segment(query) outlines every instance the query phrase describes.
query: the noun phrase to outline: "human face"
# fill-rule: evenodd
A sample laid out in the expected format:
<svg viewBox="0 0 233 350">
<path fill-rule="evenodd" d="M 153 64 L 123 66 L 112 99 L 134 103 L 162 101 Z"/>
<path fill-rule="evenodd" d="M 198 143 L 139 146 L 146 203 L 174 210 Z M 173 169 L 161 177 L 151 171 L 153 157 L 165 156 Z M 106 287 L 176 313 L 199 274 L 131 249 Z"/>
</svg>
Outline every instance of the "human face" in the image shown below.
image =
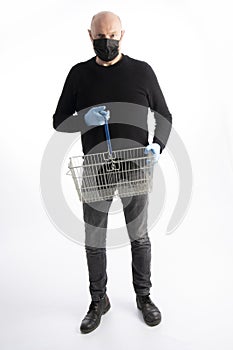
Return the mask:
<svg viewBox="0 0 233 350">
<path fill-rule="evenodd" d="M 120 54 L 121 46 L 121 42 L 124 34 L 124 30 L 122 30 L 120 21 L 119 20 L 117 16 L 109 15 L 100 15 L 102 16 L 97 16 L 94 20 L 91 26 L 91 30 L 88 30 L 90 38 L 93 44 L 93 40 L 97 39 L 106 38 L 112 39 L 119 40 L 119 52 Z"/>
</svg>

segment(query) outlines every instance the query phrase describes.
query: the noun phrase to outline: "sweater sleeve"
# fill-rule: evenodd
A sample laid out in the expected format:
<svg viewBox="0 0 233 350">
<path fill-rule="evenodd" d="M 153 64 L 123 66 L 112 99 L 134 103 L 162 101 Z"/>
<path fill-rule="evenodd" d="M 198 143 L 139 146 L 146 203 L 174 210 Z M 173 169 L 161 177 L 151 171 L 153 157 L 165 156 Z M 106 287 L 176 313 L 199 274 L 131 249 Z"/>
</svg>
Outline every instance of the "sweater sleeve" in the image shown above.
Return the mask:
<svg viewBox="0 0 233 350">
<path fill-rule="evenodd" d="M 153 143 L 157 143 L 161 145 L 160 154 L 165 147 L 171 131 L 172 123 L 172 116 L 168 108 L 164 97 L 156 76 L 153 70 L 149 64 L 147 64 L 148 79 L 147 88 L 147 94 L 149 105 L 151 110 L 154 114 L 156 125 L 153 138 Z"/>
<path fill-rule="evenodd" d="M 75 84 L 74 67 L 72 67 L 69 72 L 67 76 L 60 96 L 58 102 L 55 112 L 53 115 L 53 127 L 56 131 L 65 132 L 74 132 L 81 131 L 83 126 L 83 121 L 81 115 L 73 115 L 76 111 L 76 106 L 77 96 Z"/>
</svg>

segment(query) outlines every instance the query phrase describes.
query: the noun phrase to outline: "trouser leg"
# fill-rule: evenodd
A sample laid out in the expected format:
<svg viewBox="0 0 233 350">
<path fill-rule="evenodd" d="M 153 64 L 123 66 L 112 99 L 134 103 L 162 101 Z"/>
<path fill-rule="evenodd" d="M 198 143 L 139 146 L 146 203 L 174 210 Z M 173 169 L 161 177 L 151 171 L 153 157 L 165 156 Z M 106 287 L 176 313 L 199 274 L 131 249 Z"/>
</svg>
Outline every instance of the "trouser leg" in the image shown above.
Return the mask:
<svg viewBox="0 0 233 350">
<path fill-rule="evenodd" d="M 151 245 L 147 229 L 148 207 L 148 194 L 130 197 L 121 198 L 123 204 L 125 220 L 126 220 L 127 228 L 131 244 L 132 262 L 132 268 L 133 286 L 136 294 L 141 295 L 146 295 L 150 293 L 150 289 L 152 285 L 151 280 Z"/>
<path fill-rule="evenodd" d="M 107 264 L 106 259 L 106 235 L 107 229 L 108 213 L 112 200 L 103 201 L 92 203 L 83 203 L 83 213 L 85 229 L 85 246 L 88 269 L 89 277 L 89 289 L 91 296 L 92 300 L 98 300 L 103 297 L 106 292 L 107 276 L 106 268 Z"/>
</svg>

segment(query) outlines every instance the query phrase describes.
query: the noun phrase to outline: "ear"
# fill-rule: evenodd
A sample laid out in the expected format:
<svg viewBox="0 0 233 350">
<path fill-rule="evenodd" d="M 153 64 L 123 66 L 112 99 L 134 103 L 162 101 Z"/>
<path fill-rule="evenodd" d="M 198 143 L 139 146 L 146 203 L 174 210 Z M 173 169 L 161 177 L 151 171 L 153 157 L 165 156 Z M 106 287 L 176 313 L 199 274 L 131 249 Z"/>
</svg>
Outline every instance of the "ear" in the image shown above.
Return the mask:
<svg viewBox="0 0 233 350">
<path fill-rule="evenodd" d="M 93 42 L 93 39 L 91 34 L 91 30 L 89 28 L 88 30 L 89 36 L 92 42 Z"/>
<path fill-rule="evenodd" d="M 121 30 L 121 36 L 120 41 L 121 41 L 124 35 L 125 31 L 126 30 Z"/>
</svg>

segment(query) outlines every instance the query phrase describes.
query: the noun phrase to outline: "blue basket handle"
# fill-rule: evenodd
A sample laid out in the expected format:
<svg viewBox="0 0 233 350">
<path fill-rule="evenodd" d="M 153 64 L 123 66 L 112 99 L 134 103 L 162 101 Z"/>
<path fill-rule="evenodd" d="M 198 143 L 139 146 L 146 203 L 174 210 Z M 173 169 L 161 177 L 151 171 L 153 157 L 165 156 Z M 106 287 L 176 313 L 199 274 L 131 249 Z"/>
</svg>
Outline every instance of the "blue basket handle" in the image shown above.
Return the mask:
<svg viewBox="0 0 233 350">
<path fill-rule="evenodd" d="M 109 129 L 108 125 L 108 121 L 106 117 L 105 120 L 105 125 L 104 123 L 105 128 L 105 132 L 107 141 L 108 149 L 109 154 L 112 156 L 112 147 L 110 137 Z"/>
</svg>

